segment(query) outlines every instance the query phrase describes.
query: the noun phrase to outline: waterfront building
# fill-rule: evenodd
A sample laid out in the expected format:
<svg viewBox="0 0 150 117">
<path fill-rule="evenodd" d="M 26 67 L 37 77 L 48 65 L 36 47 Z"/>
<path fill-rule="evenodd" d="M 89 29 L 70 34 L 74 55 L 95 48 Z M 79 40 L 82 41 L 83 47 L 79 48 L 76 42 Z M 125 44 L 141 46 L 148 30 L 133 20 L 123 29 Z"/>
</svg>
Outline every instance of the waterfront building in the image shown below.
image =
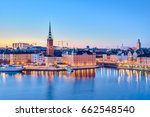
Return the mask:
<svg viewBox="0 0 150 117">
<path fill-rule="evenodd" d="M 49 22 L 49 34 L 47 40 L 47 56 L 52 57 L 54 57 L 54 53 L 53 40 L 51 32 L 51 24 Z"/>
<path fill-rule="evenodd" d="M 139 56 L 138 58 L 137 56 L 137 63 L 143 66 L 150 66 L 150 57 L 143 56 Z"/>
<path fill-rule="evenodd" d="M 63 59 L 64 63 L 72 66 L 79 66 L 77 67 L 84 66 L 95 66 L 96 64 L 96 54 L 89 51 L 81 50 L 73 50 L 69 51 L 68 53 L 68 51 L 64 54 L 63 55 Z"/>
<path fill-rule="evenodd" d="M 63 58 L 61 57 L 55 57 L 56 59 L 57 64 L 62 64 L 63 62 Z"/>
<path fill-rule="evenodd" d="M 96 54 L 96 62 L 99 63 L 103 62 L 103 57 L 101 56 L 97 56 Z"/>
<path fill-rule="evenodd" d="M 128 61 L 132 61 L 133 60 L 133 56 L 131 51 L 129 51 L 128 54 Z"/>
<path fill-rule="evenodd" d="M 133 56 L 133 60 L 136 61 L 137 61 L 138 53 L 137 55 L 136 51 L 134 51 Z"/>
<path fill-rule="evenodd" d="M 13 43 L 12 45 L 13 49 L 18 49 L 16 48 L 23 49 L 28 49 L 26 48 L 33 46 L 28 43 Z"/>
<path fill-rule="evenodd" d="M 20 53 L 22 52 L 18 53 L 20 52 L 16 53 L 10 54 L 10 64 L 21 64 L 19 65 L 23 64 L 21 65 L 26 65 L 30 63 L 31 63 L 31 53 Z"/>
<path fill-rule="evenodd" d="M 110 57 L 109 58 L 107 54 L 103 54 L 102 57 L 103 57 L 103 61 L 107 61 L 111 59 L 109 59 Z"/>
<path fill-rule="evenodd" d="M 119 60 L 118 55 L 113 54 L 111 55 L 110 56 L 110 61 L 113 62 L 118 62 Z"/>
<path fill-rule="evenodd" d="M 99 63 L 103 62 L 103 54 L 106 54 L 106 52 L 100 51 L 96 51 L 96 62 Z"/>
<path fill-rule="evenodd" d="M 45 62 L 46 66 L 51 66 L 58 65 L 63 63 L 63 58 L 61 57 L 45 57 Z"/>
<path fill-rule="evenodd" d="M 136 49 L 141 49 L 141 43 L 139 38 L 136 45 Z"/>
<path fill-rule="evenodd" d="M 138 55 L 136 51 L 133 52 L 129 51 L 127 57 L 128 55 L 128 62 L 134 61 L 135 63 L 137 61 L 137 57 Z"/>
<path fill-rule="evenodd" d="M 120 62 L 126 60 L 127 60 L 127 56 L 124 56 L 124 54 L 118 54 L 120 55 L 116 54 L 112 54 L 110 55 L 104 54 L 103 57 L 103 61 L 106 62 L 112 62 L 116 63 L 120 61 Z"/>
<path fill-rule="evenodd" d="M 45 64 L 45 57 L 43 53 L 33 53 L 31 56 L 31 62 L 37 64 L 37 65 L 41 65 Z"/>
<path fill-rule="evenodd" d="M 45 57 L 45 62 L 46 66 L 50 66 L 57 65 L 56 58 L 57 57 Z"/>
<path fill-rule="evenodd" d="M 9 64 L 10 62 L 10 53 L 0 53 L 0 63 Z"/>
<path fill-rule="evenodd" d="M 128 58 L 128 57 L 125 53 L 121 53 L 120 57 L 118 54 L 119 61 L 123 62 L 127 62 Z"/>
</svg>

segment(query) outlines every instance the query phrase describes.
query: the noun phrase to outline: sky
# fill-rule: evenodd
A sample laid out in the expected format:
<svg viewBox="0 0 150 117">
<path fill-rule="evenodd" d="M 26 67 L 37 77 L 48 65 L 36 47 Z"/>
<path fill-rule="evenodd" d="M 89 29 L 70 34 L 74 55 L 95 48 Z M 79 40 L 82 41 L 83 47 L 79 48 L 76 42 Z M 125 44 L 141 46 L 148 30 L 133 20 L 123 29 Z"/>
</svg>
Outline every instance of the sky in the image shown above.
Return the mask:
<svg viewBox="0 0 150 117">
<path fill-rule="evenodd" d="M 69 47 L 84 47 L 88 45 L 91 47 L 112 48 L 116 48 L 121 46 L 121 45 L 133 47 L 135 46 L 138 38 L 142 41 L 142 47 L 150 47 L 150 0 L 0 0 L 0 47 L 9 46 L 14 42 L 24 42 L 39 45 L 46 46 L 46 42 L 48 34 L 48 29 L 49 21 L 51 21 L 52 35 L 53 35 L 54 43 L 57 47 L 59 41 L 64 40 L 64 46 L 67 42 Z"/>
</svg>

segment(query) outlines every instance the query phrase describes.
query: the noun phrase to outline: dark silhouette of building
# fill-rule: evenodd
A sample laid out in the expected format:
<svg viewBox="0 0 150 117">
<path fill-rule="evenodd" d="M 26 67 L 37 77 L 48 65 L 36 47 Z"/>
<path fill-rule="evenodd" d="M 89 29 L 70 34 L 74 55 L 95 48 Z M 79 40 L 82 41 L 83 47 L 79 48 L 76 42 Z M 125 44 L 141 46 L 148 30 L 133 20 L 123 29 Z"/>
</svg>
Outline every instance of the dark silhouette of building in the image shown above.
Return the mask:
<svg viewBox="0 0 150 117">
<path fill-rule="evenodd" d="M 136 49 L 141 49 L 141 43 L 139 38 L 136 46 Z"/>
</svg>

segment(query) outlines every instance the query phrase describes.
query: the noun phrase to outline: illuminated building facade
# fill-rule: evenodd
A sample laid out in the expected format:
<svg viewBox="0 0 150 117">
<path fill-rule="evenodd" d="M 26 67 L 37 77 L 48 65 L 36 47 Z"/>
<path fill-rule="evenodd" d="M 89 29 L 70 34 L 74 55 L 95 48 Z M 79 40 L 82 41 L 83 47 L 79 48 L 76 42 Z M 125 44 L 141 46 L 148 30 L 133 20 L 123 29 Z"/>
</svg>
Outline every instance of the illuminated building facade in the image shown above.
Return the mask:
<svg viewBox="0 0 150 117">
<path fill-rule="evenodd" d="M 118 55 L 110 55 L 110 61 L 114 62 L 118 62 L 119 60 L 119 59 Z"/>
<path fill-rule="evenodd" d="M 40 53 L 35 54 L 37 53 L 35 53 L 31 55 L 31 62 L 37 64 L 37 65 L 41 65 L 45 64 L 45 58 L 44 54 Z"/>
<path fill-rule="evenodd" d="M 96 64 L 96 54 L 89 51 L 80 51 L 76 50 L 78 51 L 73 50 L 71 53 L 66 52 L 66 54 L 63 54 L 63 57 L 64 63 L 72 66 L 79 66 L 77 67 L 84 66 L 95 66 Z"/>
<path fill-rule="evenodd" d="M 63 63 L 63 58 L 61 57 L 45 57 L 45 62 L 46 66 L 51 66 L 61 64 Z"/>
<path fill-rule="evenodd" d="M 56 58 L 54 57 L 45 57 L 45 62 L 46 66 L 52 66 L 57 64 Z"/>
<path fill-rule="evenodd" d="M 10 53 L 6 53 L 4 54 L 0 54 L 0 63 L 3 63 L 6 64 L 4 63 L 9 64 L 10 62 Z"/>
<path fill-rule="evenodd" d="M 26 53 L 18 53 L 16 54 L 10 54 L 10 64 L 16 64 L 25 65 L 29 63 L 31 63 L 31 54 L 29 53 L 30 54 Z"/>
<path fill-rule="evenodd" d="M 128 54 L 128 61 L 132 61 L 133 59 L 133 55 L 131 51 L 129 51 Z"/>
<path fill-rule="evenodd" d="M 150 57 L 137 57 L 137 63 L 141 64 L 143 66 L 150 66 Z"/>
</svg>

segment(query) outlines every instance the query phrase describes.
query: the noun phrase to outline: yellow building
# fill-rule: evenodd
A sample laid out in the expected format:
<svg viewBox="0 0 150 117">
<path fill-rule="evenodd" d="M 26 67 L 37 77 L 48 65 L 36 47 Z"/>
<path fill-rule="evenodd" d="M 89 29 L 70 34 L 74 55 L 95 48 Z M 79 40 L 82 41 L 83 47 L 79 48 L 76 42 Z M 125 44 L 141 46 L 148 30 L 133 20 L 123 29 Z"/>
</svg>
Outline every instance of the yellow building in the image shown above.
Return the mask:
<svg viewBox="0 0 150 117">
<path fill-rule="evenodd" d="M 78 52 L 73 51 L 70 53 L 63 54 L 64 63 L 65 63 L 72 66 L 79 66 L 77 67 L 84 66 L 95 66 L 96 64 L 96 54 L 89 51 L 76 51 Z"/>
<path fill-rule="evenodd" d="M 17 53 L 15 54 L 10 54 L 10 64 L 21 64 L 25 65 L 29 63 L 31 63 L 31 54 L 23 53 Z"/>
<path fill-rule="evenodd" d="M 45 65 L 48 66 L 52 66 L 56 65 L 64 63 L 63 62 L 62 57 L 47 57 L 46 55 L 45 60 Z"/>
<path fill-rule="evenodd" d="M 57 57 L 47 57 L 46 55 L 45 60 L 45 62 L 46 66 L 50 66 L 57 65 L 56 58 Z"/>
</svg>

